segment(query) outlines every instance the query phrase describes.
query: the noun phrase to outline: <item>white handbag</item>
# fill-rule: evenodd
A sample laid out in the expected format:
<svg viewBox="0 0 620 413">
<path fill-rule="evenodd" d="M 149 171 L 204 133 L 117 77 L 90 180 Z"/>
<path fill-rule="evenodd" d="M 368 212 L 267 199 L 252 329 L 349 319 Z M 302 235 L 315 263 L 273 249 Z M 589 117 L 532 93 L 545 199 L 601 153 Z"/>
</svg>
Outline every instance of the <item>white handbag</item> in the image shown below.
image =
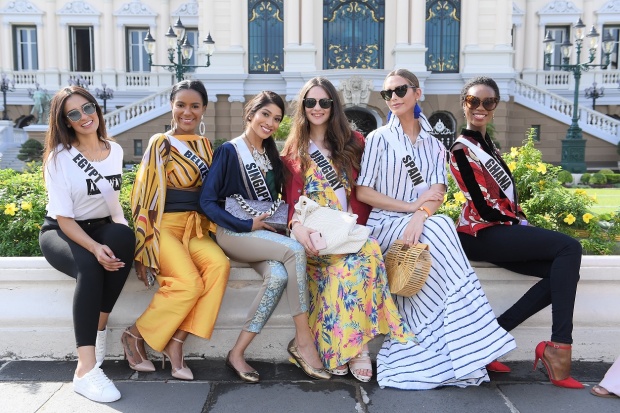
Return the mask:
<svg viewBox="0 0 620 413">
<path fill-rule="evenodd" d="M 319 255 L 344 254 L 355 253 L 360 250 L 369 237 L 370 229 L 356 223 L 358 215 L 321 206 L 317 203 L 305 196 L 301 196 L 295 206 L 295 211 L 300 222 L 304 226 L 320 232 L 325 240 L 327 247 L 319 251 Z M 291 238 L 295 239 L 294 235 L 291 231 Z"/>
</svg>

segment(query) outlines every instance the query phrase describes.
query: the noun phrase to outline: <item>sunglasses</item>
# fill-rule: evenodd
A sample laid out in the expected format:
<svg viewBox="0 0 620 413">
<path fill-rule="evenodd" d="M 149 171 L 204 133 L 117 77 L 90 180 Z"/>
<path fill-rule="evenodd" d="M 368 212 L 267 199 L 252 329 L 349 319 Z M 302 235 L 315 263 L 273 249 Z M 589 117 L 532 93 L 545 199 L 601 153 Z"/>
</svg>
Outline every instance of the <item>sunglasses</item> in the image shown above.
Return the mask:
<svg viewBox="0 0 620 413">
<path fill-rule="evenodd" d="M 408 88 L 417 89 L 417 87 L 416 86 L 406 85 L 406 84 L 393 88 L 395 89 L 381 90 L 380 93 L 381 95 L 384 100 L 388 101 L 392 99 L 393 92 L 394 93 L 395 93 L 397 97 L 402 98 L 406 95 L 407 91 Z"/>
<path fill-rule="evenodd" d="M 331 108 L 333 104 L 333 99 L 323 98 L 318 100 L 318 102 L 321 108 L 326 109 Z M 315 107 L 317 102 L 317 99 L 313 98 L 306 98 L 303 100 L 305 108 L 311 109 Z"/>
<path fill-rule="evenodd" d="M 497 106 L 499 99 L 496 97 L 491 98 L 487 98 L 483 100 L 475 96 L 471 95 L 467 95 L 464 100 L 467 107 L 472 110 L 478 108 L 481 103 L 485 110 L 490 111 L 494 110 Z"/>
<path fill-rule="evenodd" d="M 78 122 L 82 117 L 82 112 L 86 115 L 91 115 L 96 112 L 96 105 L 90 102 L 85 104 L 81 106 L 81 111 L 78 109 L 74 109 L 68 112 L 67 112 L 66 116 L 68 117 L 70 121 L 74 122 Z"/>
</svg>

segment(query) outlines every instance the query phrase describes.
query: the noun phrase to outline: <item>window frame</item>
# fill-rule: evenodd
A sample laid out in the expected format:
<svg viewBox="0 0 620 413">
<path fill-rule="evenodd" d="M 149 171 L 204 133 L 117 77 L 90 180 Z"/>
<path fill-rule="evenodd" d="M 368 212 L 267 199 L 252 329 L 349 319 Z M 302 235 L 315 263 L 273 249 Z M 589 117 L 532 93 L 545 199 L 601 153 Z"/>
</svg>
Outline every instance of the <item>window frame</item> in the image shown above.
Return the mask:
<svg viewBox="0 0 620 413">
<path fill-rule="evenodd" d="M 94 29 L 92 25 L 71 25 L 69 28 L 69 38 L 70 70 L 72 72 L 93 72 L 95 69 L 94 37 Z M 83 56 L 83 52 L 76 50 L 84 45 L 78 42 L 79 37 L 76 33 L 77 30 L 88 30 L 89 37 L 88 42 L 89 65 L 91 69 L 87 70 L 77 67 L 82 64 L 82 59 L 78 60 L 78 56 Z"/>
<path fill-rule="evenodd" d="M 13 50 L 14 70 L 34 71 L 39 69 L 38 48 L 38 31 L 36 25 L 12 25 L 13 41 Z M 27 30 L 29 32 L 27 37 L 31 37 L 34 32 L 34 40 L 30 39 L 22 43 L 20 33 Z M 24 64 L 23 49 L 24 44 L 27 50 L 28 54 L 26 65 Z"/>
</svg>

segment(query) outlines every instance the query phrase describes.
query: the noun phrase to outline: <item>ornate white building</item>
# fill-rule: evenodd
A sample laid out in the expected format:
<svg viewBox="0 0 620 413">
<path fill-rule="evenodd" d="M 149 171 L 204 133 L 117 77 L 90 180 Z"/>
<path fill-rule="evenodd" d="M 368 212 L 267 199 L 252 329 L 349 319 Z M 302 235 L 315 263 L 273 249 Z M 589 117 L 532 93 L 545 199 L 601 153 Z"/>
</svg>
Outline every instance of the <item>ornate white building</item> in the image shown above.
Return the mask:
<svg viewBox="0 0 620 413">
<path fill-rule="evenodd" d="M 609 66 L 583 72 L 579 89 L 580 122 L 586 141 L 586 160 L 590 166 L 615 164 L 620 122 L 610 115 L 620 115 L 618 48 L 620 28 L 620 0 L 551 1 L 547 0 L 171 0 L 108 0 L 90 1 L 42 0 L 0 0 L 0 71 L 14 82 L 14 90 L 5 93 L 7 115 L 12 121 L 23 120 L 33 111 L 33 91 L 39 88 L 51 94 L 75 80 L 86 82 L 93 93 L 105 85 L 114 91 L 113 99 L 106 99 L 108 130 L 125 146 L 126 160 L 138 160 L 151 134 L 162 130 L 169 121 L 169 89 L 176 79 L 174 74 L 162 67 L 151 66 L 143 43 L 148 32 L 156 42 L 152 60 L 153 65 L 169 64 L 166 33 L 179 19 L 186 29 L 187 44 L 194 48 L 189 65 L 204 65 L 208 56 L 207 35 L 216 42 L 209 67 L 192 68 L 184 75 L 204 81 L 210 95 L 208 135 L 215 139 L 229 139 L 242 131 L 241 115 L 244 102 L 258 91 L 270 88 L 292 101 L 305 81 L 316 75 L 327 76 L 340 90 L 349 116 L 365 132 L 385 123 L 386 107 L 378 94 L 387 71 L 404 66 L 418 75 L 424 94 L 423 108 L 440 138 L 448 145 L 464 122 L 458 96 L 465 80 L 477 75 L 489 75 L 499 82 L 502 100 L 495 117 L 496 138 L 504 148 L 520 144 L 531 126 L 538 131 L 539 146 L 548 162 L 560 162 L 561 142 L 571 121 L 575 80 L 573 74 L 545 64 L 543 40 L 548 32 L 556 41 L 550 64 L 562 64 L 561 43 L 575 35 L 574 25 L 580 18 L 587 27 L 615 41 Z M 595 81 L 605 92 L 596 102 L 596 111 L 583 91 Z M 31 136 L 41 137 L 44 126 L 28 126 Z M 581 52 L 581 62 L 589 60 L 588 38 Z M 599 44 L 592 64 L 604 63 Z M 575 49 L 573 45 L 569 63 L 575 63 Z"/>
</svg>

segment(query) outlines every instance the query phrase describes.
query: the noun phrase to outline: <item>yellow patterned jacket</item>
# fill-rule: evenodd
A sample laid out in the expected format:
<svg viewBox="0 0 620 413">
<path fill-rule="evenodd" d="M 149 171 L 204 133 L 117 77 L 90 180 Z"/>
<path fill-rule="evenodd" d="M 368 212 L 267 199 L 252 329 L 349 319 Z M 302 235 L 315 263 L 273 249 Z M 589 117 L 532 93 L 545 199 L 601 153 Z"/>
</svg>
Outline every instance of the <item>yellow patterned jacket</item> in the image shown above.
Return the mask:
<svg viewBox="0 0 620 413">
<path fill-rule="evenodd" d="M 135 260 L 139 261 L 147 267 L 159 270 L 159 247 L 160 227 L 164 210 L 166 194 L 166 188 L 173 188 L 184 189 L 201 187 L 202 180 L 199 168 L 191 161 L 178 152 L 165 134 L 156 134 L 151 138 L 139 168 L 137 172 L 131 195 L 131 204 L 136 240 Z M 174 135 L 210 166 L 212 161 L 213 152 L 209 140 L 203 137 L 195 135 Z M 192 214 L 187 224 L 183 242 L 187 246 L 192 227 L 195 226 L 197 235 L 202 237 L 201 221 L 206 220 L 210 231 L 215 231 L 215 225 L 204 215 L 196 212 Z"/>
</svg>

